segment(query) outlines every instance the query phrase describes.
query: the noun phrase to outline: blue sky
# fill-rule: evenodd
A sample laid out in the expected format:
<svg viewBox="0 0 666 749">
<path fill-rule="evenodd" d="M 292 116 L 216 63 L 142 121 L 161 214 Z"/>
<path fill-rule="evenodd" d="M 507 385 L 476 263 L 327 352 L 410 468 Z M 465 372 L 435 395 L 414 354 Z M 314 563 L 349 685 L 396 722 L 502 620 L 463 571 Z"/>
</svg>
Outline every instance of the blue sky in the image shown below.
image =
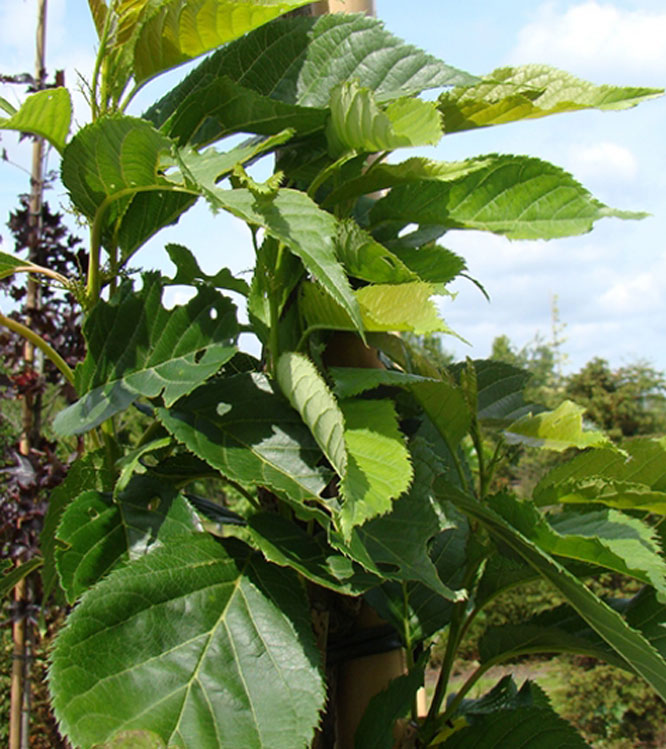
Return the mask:
<svg viewBox="0 0 666 749">
<path fill-rule="evenodd" d="M 663 291 L 666 274 L 666 153 L 662 142 L 666 126 L 666 99 L 662 98 L 628 111 L 616 113 L 584 112 L 445 137 L 438 147 L 427 152 L 432 159 L 452 160 L 489 152 L 530 154 L 547 159 L 569 170 L 602 201 L 616 208 L 648 210 L 653 216 L 637 223 L 609 219 L 598 223 L 590 235 L 549 242 L 513 242 L 479 232 L 450 232 L 443 243 L 465 256 L 472 275 L 483 282 L 492 299 L 489 305 L 470 282 L 456 283 L 457 299 L 441 301 L 442 313 L 451 327 L 474 345 L 470 348 L 450 339 L 450 345 L 459 355 L 486 356 L 495 335 L 506 334 L 520 347 L 539 333 L 549 338 L 551 298 L 557 294 L 561 319 L 567 324 L 565 350 L 569 357 L 568 369 L 577 369 L 595 355 L 609 359 L 616 366 L 642 358 L 666 371 L 666 296 Z M 546 62 L 595 82 L 663 87 L 666 83 L 666 7 L 662 0 L 530 0 L 507 0 L 503 3 L 376 0 L 377 14 L 392 32 L 450 63 L 478 75 L 507 64 Z M 252 261 L 245 227 L 231 220 L 210 217 L 203 203 L 181 219 L 178 226 L 161 233 L 135 260 L 146 266 L 170 269 L 163 250 L 164 243 L 177 240 L 194 250 L 207 271 L 226 264 L 236 272 L 250 268 Z M 48 69 L 65 68 L 69 86 L 76 84 L 76 69 L 87 75 L 93 66 L 95 38 L 85 3 L 80 0 L 49 0 Z M 6 0 L 0 6 L 0 73 L 33 69 L 35 0 Z M 18 192 L 27 190 L 28 176 L 4 163 L 0 185 L 0 234 L 5 236 L 4 250 L 11 250 L 3 224 Z M 184 75 L 182 69 L 149 85 L 133 113 Z M 30 156 L 11 134 L 2 137 L 12 159 L 27 166 Z M 67 207 L 61 188 L 49 194 L 49 202 Z M 85 120 L 81 97 L 77 97 L 78 118 Z M 0 94 L 15 101 L 16 93 L 4 87 Z M 50 156 L 50 167 L 58 166 L 54 155 Z"/>
</svg>

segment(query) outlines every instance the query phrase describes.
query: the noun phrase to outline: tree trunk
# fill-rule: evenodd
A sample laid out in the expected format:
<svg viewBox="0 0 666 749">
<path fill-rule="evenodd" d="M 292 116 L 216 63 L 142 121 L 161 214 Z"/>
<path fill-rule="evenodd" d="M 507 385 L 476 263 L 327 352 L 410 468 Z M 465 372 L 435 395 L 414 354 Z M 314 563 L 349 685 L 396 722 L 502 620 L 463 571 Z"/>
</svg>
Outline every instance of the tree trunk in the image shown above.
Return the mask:
<svg viewBox="0 0 666 749">
<path fill-rule="evenodd" d="M 10 702 L 9 749 L 29 749 L 30 674 L 32 652 L 27 609 L 30 597 L 29 581 L 23 580 L 14 588 L 15 616 L 13 624 L 13 658 Z M 35 263 L 41 233 L 41 218 L 43 187 L 43 155 L 44 143 L 42 138 L 35 138 L 33 145 L 29 215 L 30 229 L 30 240 L 29 259 Z M 22 430 L 19 446 L 20 454 L 27 456 L 39 433 L 41 418 L 41 395 L 34 397 L 27 393 L 22 400 Z M 47 0 L 38 0 L 38 16 L 36 42 L 35 80 L 37 90 L 43 89 L 45 80 L 45 48 Z M 39 308 L 41 290 L 31 274 L 27 274 L 26 324 L 30 326 L 34 312 Z M 24 364 L 27 371 L 39 368 L 33 344 L 26 341 L 24 347 Z"/>
</svg>

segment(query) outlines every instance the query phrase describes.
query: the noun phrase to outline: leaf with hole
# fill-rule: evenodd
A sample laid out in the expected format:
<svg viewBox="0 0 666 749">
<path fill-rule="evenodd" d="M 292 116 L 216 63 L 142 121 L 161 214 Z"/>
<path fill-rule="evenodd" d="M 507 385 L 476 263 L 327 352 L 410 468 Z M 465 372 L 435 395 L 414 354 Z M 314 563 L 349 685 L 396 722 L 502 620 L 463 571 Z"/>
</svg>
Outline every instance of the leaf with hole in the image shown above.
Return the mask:
<svg viewBox="0 0 666 749">
<path fill-rule="evenodd" d="M 162 285 L 157 275 L 146 275 L 140 292 L 133 292 L 128 284 L 110 303 L 100 301 L 86 320 L 84 331 L 88 345 L 87 359 L 75 369 L 75 383 L 80 400 L 60 413 L 54 421 L 54 427 L 60 434 L 76 434 L 91 429 L 127 407 L 140 397 L 162 397 L 166 405 L 170 405 L 216 373 L 236 352 L 235 344 L 238 331 L 235 308 L 231 301 L 207 286 L 199 288 L 196 296 L 186 304 L 166 310 L 161 303 Z M 129 329 L 133 331 L 129 346 L 126 333 Z"/>
</svg>

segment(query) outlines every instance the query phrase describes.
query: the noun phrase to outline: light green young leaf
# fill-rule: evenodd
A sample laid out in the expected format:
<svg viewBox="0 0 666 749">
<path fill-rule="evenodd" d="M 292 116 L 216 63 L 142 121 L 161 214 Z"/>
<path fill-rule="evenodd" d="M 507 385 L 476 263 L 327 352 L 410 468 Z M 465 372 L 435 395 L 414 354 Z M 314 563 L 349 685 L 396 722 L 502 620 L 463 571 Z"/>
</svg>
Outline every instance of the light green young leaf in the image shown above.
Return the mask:
<svg viewBox="0 0 666 749">
<path fill-rule="evenodd" d="M 140 83 L 166 70 L 179 65 L 240 37 L 284 13 L 307 4 L 308 0 L 233 0 L 199 0 L 195 3 L 187 0 L 167 0 L 156 5 L 148 0 L 140 0 L 146 11 L 140 21 L 138 33 L 134 46 L 134 78 Z M 137 3 L 126 2 L 129 7 Z"/>
<path fill-rule="evenodd" d="M 326 697 L 312 630 L 308 603 L 295 573 L 268 564 L 246 547 L 231 540 L 220 543 L 203 534 L 179 543 L 174 542 L 113 572 L 85 595 L 57 637 L 48 678 L 60 729 L 74 744 L 86 746 L 109 739 L 120 730 L 147 730 L 158 734 L 166 744 L 191 749 L 216 746 L 288 749 L 310 745 Z M 169 673 L 169 679 L 155 679 L 155 662 Z M 248 626 L 252 627 L 253 636 L 248 639 Z"/>
<path fill-rule="evenodd" d="M 362 524 L 373 517 L 384 514 L 390 510 L 395 499 L 408 489 L 413 476 L 413 472 L 409 454 L 398 426 L 397 416 L 392 402 L 379 400 L 365 401 L 351 399 L 340 404 L 345 420 L 345 432 L 344 437 L 347 450 L 347 463 L 346 472 L 341 482 L 340 491 L 343 501 L 338 520 L 340 528 L 345 538 L 349 538 L 352 528 Z"/>
<path fill-rule="evenodd" d="M 470 87 L 460 87 L 442 94 L 439 99 L 439 108 L 444 118 L 444 126 L 447 133 L 526 119 L 537 118 L 553 114 L 592 108 L 604 110 L 618 110 L 632 107 L 643 101 L 659 96 L 663 93 L 662 89 L 616 87 L 607 85 L 597 85 L 581 80 L 566 72 L 544 65 L 533 65 L 499 68 Z"/>
<path fill-rule="evenodd" d="M 235 309 L 231 301 L 207 286 L 199 288 L 196 296 L 185 305 L 166 310 L 161 304 L 162 284 L 155 275 L 146 275 L 140 292 L 134 293 L 128 288 L 114 298 L 113 303 L 99 302 L 87 319 L 84 328 L 88 349 L 85 361 L 75 369 L 75 383 L 80 400 L 60 413 L 54 421 L 54 427 L 60 434 L 75 434 L 87 431 L 127 407 L 141 396 L 154 397 L 161 395 L 167 407 L 217 372 L 236 352 L 235 342 L 238 332 Z M 127 331 L 132 331 L 132 337 L 128 344 Z"/>
<path fill-rule="evenodd" d="M 380 108 L 371 90 L 360 86 L 356 81 L 346 81 L 333 90 L 330 102 L 330 117 L 326 131 L 330 154 L 337 156 L 348 151 L 365 152 L 369 153 L 400 148 L 438 144 L 442 136 L 441 120 L 435 104 L 412 98 L 402 98 L 394 100 L 384 109 Z"/>
<path fill-rule="evenodd" d="M 181 536 L 189 536 L 202 529 L 196 514 L 189 504 L 176 490 L 149 477 L 139 476 L 115 498 L 111 494 L 94 491 L 83 492 L 66 508 L 55 535 L 60 543 L 55 552 L 57 570 L 62 587 L 70 604 L 99 580 L 122 563 L 139 557 Z"/>
<path fill-rule="evenodd" d="M 147 112 L 148 119 L 161 126 L 177 111 L 183 112 L 185 99 L 223 75 L 237 84 L 268 98 L 294 105 L 322 109 L 328 108 L 332 89 L 346 81 L 357 80 L 360 86 L 373 90 L 378 101 L 386 101 L 415 94 L 425 89 L 450 85 L 470 85 L 479 79 L 455 69 L 390 34 L 378 20 L 358 14 L 331 14 L 316 18 L 280 19 L 263 26 L 227 45 L 208 58 L 180 84 Z M 211 142 L 216 136 L 212 129 L 206 133 L 205 142 Z M 275 49 L 281 50 L 279 55 L 274 54 Z"/>
<path fill-rule="evenodd" d="M 568 491 L 578 491 L 578 482 L 582 485 L 580 491 L 594 490 L 594 482 L 598 481 L 599 501 L 604 501 L 602 497 L 606 495 L 613 497 L 615 489 L 620 494 L 628 492 L 624 499 L 618 498 L 619 502 L 630 501 L 633 495 L 640 504 L 642 492 L 630 488 L 626 484 L 644 487 L 655 492 L 666 492 L 666 439 L 637 438 L 623 442 L 619 450 L 603 447 L 586 451 L 552 470 L 543 477 L 534 491 L 534 499 L 540 506 L 559 501 L 560 490 L 565 497 Z M 592 482 L 587 490 L 583 489 L 585 482 Z"/>
<path fill-rule="evenodd" d="M 583 431 L 583 416 L 585 412 L 585 408 L 567 400 L 553 411 L 523 417 L 511 424 L 504 433 L 506 440 L 511 444 L 521 444 L 561 452 L 572 447 L 582 449 L 601 446 L 610 445 L 610 440 L 601 431 Z"/>
<path fill-rule="evenodd" d="M 0 118 L 0 129 L 5 129 L 26 132 L 46 138 L 61 154 L 65 147 L 65 141 L 71 125 L 72 108 L 70 94 L 66 88 L 59 87 L 54 89 L 47 89 L 28 96 L 19 109 L 12 112 L 8 111 L 6 107 L 2 107 L 10 116 Z"/>
<path fill-rule="evenodd" d="M 144 474 L 147 470 L 141 461 L 144 456 L 152 452 L 168 447 L 172 445 L 171 437 L 167 436 L 151 440 L 128 452 L 121 458 L 116 461 L 115 468 L 118 473 L 118 477 L 114 489 L 114 497 L 117 497 L 118 493 L 126 489 L 130 481 L 135 474 Z"/>
<path fill-rule="evenodd" d="M 277 364 L 276 377 L 282 391 L 292 405 L 298 412 L 324 454 L 340 477 L 344 476 L 347 466 L 347 458 L 344 435 L 345 427 L 344 417 L 336 399 L 330 391 L 325 381 L 311 361 L 304 355 L 293 352 L 288 352 L 281 355 Z"/>
<path fill-rule="evenodd" d="M 435 292 L 430 284 L 419 281 L 399 284 L 374 284 L 363 287 L 355 291 L 354 295 L 360 309 L 363 329 L 369 332 L 398 331 L 407 331 L 421 334 L 440 332 L 453 333 L 438 315 L 437 308 L 430 298 Z M 331 299 L 327 299 L 321 289 L 314 284 L 302 284 L 299 303 L 301 311 L 309 325 L 341 330 L 355 330 L 354 323 L 342 308 Z"/>
<path fill-rule="evenodd" d="M 590 231 L 595 221 L 604 217 L 643 218 L 645 214 L 612 210 L 598 201 L 570 175 L 560 168 L 535 158 L 524 156 L 492 156 L 487 158 L 490 163 L 466 176 L 449 182 L 423 181 L 396 186 L 370 210 L 370 219 L 373 226 L 378 227 L 386 222 L 397 228 L 411 223 L 449 228 L 484 230 L 504 235 L 512 239 L 548 239 L 581 234 Z"/>
<path fill-rule="evenodd" d="M 591 627 L 640 675 L 649 683 L 662 698 L 666 700 L 666 662 L 642 634 L 627 624 L 620 615 L 589 591 L 579 579 L 495 511 L 456 489 L 442 477 L 435 480 L 435 491 L 442 499 L 449 500 L 470 517 L 482 524 L 495 539 L 506 544 L 555 587 Z"/>
<path fill-rule="evenodd" d="M 265 486 L 290 503 L 299 516 L 308 519 L 318 515 L 325 526 L 329 516 L 305 501 L 320 504 L 319 494 L 330 481 L 330 472 L 319 465 L 322 455 L 309 430 L 284 398 L 274 392 L 266 378 L 260 375 L 243 374 L 208 383 L 180 401 L 172 409 L 157 409 L 158 418 L 174 437 L 196 455 L 228 478 L 245 486 Z"/>
</svg>

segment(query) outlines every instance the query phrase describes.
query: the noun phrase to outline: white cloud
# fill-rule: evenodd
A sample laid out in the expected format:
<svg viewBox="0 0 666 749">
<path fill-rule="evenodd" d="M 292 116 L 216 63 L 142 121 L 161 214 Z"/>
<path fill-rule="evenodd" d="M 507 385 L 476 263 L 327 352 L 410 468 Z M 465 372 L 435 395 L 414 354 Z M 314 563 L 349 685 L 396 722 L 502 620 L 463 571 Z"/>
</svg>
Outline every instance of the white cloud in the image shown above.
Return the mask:
<svg viewBox="0 0 666 749">
<path fill-rule="evenodd" d="M 605 73 L 610 70 L 631 73 L 642 72 L 644 81 L 646 74 L 663 76 L 666 71 L 666 11 L 626 10 L 611 3 L 589 0 L 570 5 L 565 11 L 551 1 L 538 7 L 534 21 L 523 27 L 518 36 L 518 43 L 511 56 L 513 62 L 545 62 L 583 74 Z"/>
<path fill-rule="evenodd" d="M 568 154 L 566 167 L 576 175 L 577 179 L 584 180 L 602 180 L 608 182 L 618 181 L 625 182 L 634 180 L 637 175 L 638 169 L 637 161 L 633 153 L 625 147 L 612 142 L 599 142 L 585 145 L 577 144 L 571 147 Z"/>
<path fill-rule="evenodd" d="M 599 300 L 600 312 L 611 317 L 637 316 L 643 313 L 653 313 L 657 310 L 663 308 L 663 283 L 661 274 L 649 273 L 644 272 L 615 283 L 602 294 Z"/>
</svg>

